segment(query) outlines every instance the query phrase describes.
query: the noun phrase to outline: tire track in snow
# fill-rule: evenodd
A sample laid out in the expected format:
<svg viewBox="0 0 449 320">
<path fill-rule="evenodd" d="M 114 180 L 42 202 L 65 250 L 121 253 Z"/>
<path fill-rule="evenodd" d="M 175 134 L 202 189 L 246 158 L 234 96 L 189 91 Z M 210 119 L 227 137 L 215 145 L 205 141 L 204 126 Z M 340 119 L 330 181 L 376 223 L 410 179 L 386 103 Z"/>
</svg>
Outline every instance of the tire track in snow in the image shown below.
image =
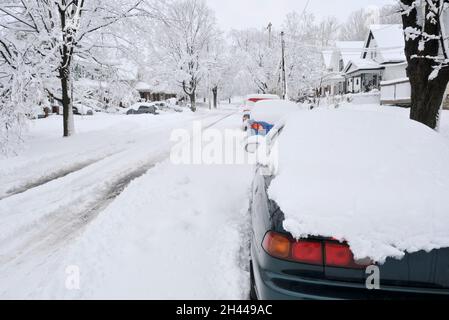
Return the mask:
<svg viewBox="0 0 449 320">
<path fill-rule="evenodd" d="M 22 265 L 30 255 L 35 256 L 39 255 L 45 259 L 39 263 L 44 263 L 46 257 L 53 255 L 63 248 L 63 245 L 71 240 L 75 237 L 119 196 L 133 180 L 137 179 L 145 174 L 150 170 L 158 163 L 168 158 L 171 152 L 167 152 L 154 159 L 144 164 L 111 182 L 106 190 L 100 192 L 94 197 L 89 200 L 89 207 L 81 210 L 74 210 L 82 199 L 76 198 L 65 206 L 52 213 L 48 214 L 37 222 L 37 224 L 44 227 L 37 231 L 30 234 L 25 230 L 19 229 L 17 233 L 22 233 L 29 236 L 17 243 L 16 233 L 10 237 L 3 240 L 2 243 L 3 248 L 0 254 L 0 270 L 8 269 L 12 266 L 17 265 Z M 118 154 L 116 153 L 112 155 L 96 161 L 77 170 L 73 170 L 60 178 L 67 177 L 76 172 L 82 171 L 91 165 L 99 163 Z M 235 111 L 205 126 L 204 129 L 209 129 L 237 113 Z M 57 178 L 46 181 L 46 183 L 53 181 Z M 210 115 L 201 119 L 211 117 Z M 23 193 L 30 189 L 20 192 Z"/>
<path fill-rule="evenodd" d="M 68 175 L 77 171 L 79 171 L 89 166 L 102 160 L 112 156 L 120 153 L 124 151 L 124 149 L 120 149 L 97 158 L 89 159 L 61 169 L 50 173 L 49 175 L 35 178 L 28 181 L 20 185 L 8 189 L 2 196 L 0 192 L 0 201 L 25 192 L 31 189 L 41 186 L 58 179 L 63 178 Z M 222 121 L 236 113 L 233 113 L 222 118 L 205 127 L 207 129 L 217 124 Z M 208 118 L 212 115 L 208 115 L 202 116 L 198 119 L 203 120 Z"/>
<path fill-rule="evenodd" d="M 83 169 L 87 167 L 104 159 L 124 151 L 125 150 L 121 150 L 116 152 L 110 153 L 105 156 L 99 158 L 91 159 L 77 163 L 75 165 L 68 167 L 62 169 L 54 172 L 49 175 L 30 181 L 20 186 L 7 190 L 5 195 L 0 197 L 0 201 L 11 197 L 25 192 L 31 189 L 41 186 L 50 182 L 64 177 L 70 174 Z"/>
</svg>

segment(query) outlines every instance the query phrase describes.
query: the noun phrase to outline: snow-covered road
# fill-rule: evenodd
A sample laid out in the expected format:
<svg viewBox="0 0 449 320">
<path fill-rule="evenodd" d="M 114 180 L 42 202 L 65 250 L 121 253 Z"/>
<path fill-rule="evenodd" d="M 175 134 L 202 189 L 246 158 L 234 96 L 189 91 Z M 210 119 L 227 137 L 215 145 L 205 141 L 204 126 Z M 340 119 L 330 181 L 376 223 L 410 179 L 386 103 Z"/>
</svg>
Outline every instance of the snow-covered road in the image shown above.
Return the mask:
<svg viewBox="0 0 449 320">
<path fill-rule="evenodd" d="M 159 118 L 144 116 L 131 117 L 98 115 L 102 118 L 79 118 L 77 136 L 66 140 L 51 138 L 59 127 L 52 119 L 36 122 L 36 127 L 32 129 L 33 139 L 22 156 L 0 161 L 0 298 L 243 298 L 247 291 L 247 275 L 238 256 L 245 247 L 241 231 L 246 222 L 247 189 L 250 183 L 251 168 L 247 166 L 175 166 L 167 159 L 172 145 L 169 140 L 172 129 L 191 128 L 192 121 L 201 119 L 204 127 L 231 128 L 238 130 L 238 117 L 232 109 L 219 112 L 201 112 L 197 114 L 168 114 Z M 80 271 L 80 290 L 68 290 L 66 268 L 75 265 Z"/>
</svg>

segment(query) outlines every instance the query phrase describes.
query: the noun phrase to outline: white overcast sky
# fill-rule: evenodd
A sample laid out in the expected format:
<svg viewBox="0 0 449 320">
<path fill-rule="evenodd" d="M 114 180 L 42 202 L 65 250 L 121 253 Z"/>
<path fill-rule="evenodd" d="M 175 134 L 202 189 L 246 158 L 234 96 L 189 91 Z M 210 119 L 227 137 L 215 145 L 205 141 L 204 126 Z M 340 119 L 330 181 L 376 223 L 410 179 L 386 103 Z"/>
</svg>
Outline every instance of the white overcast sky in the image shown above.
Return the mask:
<svg viewBox="0 0 449 320">
<path fill-rule="evenodd" d="M 218 22 L 222 29 L 227 31 L 234 28 L 239 29 L 251 27 L 261 28 L 267 26 L 270 21 L 276 26 L 281 25 L 287 13 L 293 11 L 302 12 L 308 0 L 206 0 L 209 6 L 215 11 Z M 310 0 L 307 11 L 315 14 L 319 18 L 331 15 L 335 16 L 341 21 L 345 20 L 352 11 L 365 7 L 372 6 L 380 6 L 395 3 L 395 0 Z"/>
</svg>

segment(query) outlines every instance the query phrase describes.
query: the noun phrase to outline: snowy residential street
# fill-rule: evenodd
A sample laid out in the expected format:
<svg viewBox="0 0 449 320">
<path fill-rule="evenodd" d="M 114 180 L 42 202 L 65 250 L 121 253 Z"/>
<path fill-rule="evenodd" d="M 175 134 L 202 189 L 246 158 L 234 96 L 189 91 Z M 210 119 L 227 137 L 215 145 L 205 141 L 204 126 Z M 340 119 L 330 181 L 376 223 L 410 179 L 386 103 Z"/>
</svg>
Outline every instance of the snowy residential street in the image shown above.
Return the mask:
<svg viewBox="0 0 449 320">
<path fill-rule="evenodd" d="M 171 114 L 156 118 L 140 117 L 131 119 L 121 116 L 100 116 L 89 119 L 79 119 L 79 134 L 59 149 L 55 145 L 61 140 L 48 138 L 52 131 L 39 126 L 51 124 L 56 118 L 36 123 L 32 130 L 34 138 L 24 154 L 13 161 L 3 161 L 1 176 L 3 195 L 0 204 L 1 237 L 0 256 L 0 296 L 4 298 L 158 298 L 244 298 L 249 286 L 242 265 L 245 235 L 242 231 L 246 224 L 247 194 L 251 178 L 251 168 L 246 166 L 225 167 L 181 166 L 171 165 L 169 159 L 171 129 L 182 127 L 190 129 L 192 120 L 201 120 L 204 127 L 229 128 L 239 129 L 235 109 L 215 112 L 200 112 L 196 114 Z M 66 289 L 66 267 L 79 265 L 82 282 L 80 291 L 71 292 Z M 35 152 L 48 147 L 47 153 Z"/>
<path fill-rule="evenodd" d="M 248 198 L 254 168 L 249 165 L 175 165 L 170 160 L 170 133 L 179 127 L 191 131 L 194 121 L 201 121 L 203 128 L 239 131 L 239 114 L 233 105 L 220 111 L 201 111 L 196 114 L 168 114 L 158 118 L 141 116 L 134 118 L 117 115 L 100 115 L 94 118 L 78 118 L 79 134 L 60 147 L 55 146 L 63 141 L 51 137 L 56 118 L 35 122 L 30 133 L 33 137 L 21 156 L 2 161 L 1 179 L 2 197 L 0 201 L 0 297 L 10 299 L 246 299 L 249 291 L 249 232 Z M 399 108 L 381 108 L 375 105 L 344 105 L 344 109 L 396 115 L 406 118 L 406 110 Z M 74 270 L 80 274 L 79 289 L 70 290 L 70 273 Z M 445 112 L 442 121 L 442 132 L 449 140 L 449 114 Z M 334 112 L 332 108 L 322 107 L 324 112 Z M 47 153 L 36 152 L 47 147 Z"/>
<path fill-rule="evenodd" d="M 156 300 L 155 314 L 230 319 L 234 316 L 277 316 L 280 309 L 294 315 L 302 306 L 293 303 L 293 312 L 270 301 L 349 300 L 449 300 L 449 46 L 449 0 L 304 0 L 286 1 L 264 0 L 0 0 L 0 300 L 89 300 Z"/>
</svg>

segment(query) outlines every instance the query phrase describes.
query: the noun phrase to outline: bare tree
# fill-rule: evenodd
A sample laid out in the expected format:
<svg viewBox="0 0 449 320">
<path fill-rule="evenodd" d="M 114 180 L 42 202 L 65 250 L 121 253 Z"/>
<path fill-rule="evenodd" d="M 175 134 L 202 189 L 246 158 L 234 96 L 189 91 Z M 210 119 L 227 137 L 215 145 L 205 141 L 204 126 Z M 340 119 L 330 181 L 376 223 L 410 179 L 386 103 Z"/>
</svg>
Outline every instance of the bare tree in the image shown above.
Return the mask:
<svg viewBox="0 0 449 320">
<path fill-rule="evenodd" d="M 328 47 L 332 45 L 332 42 L 336 40 L 338 34 L 338 30 L 339 30 L 341 26 L 337 18 L 333 16 L 329 16 L 322 20 L 320 24 L 318 26 L 318 44 L 322 47 Z"/>
<path fill-rule="evenodd" d="M 75 55 L 79 53 L 86 55 L 90 54 L 91 50 L 95 45 L 88 38 L 93 34 L 110 26 L 120 20 L 141 13 L 138 9 L 144 0 L 125 1 L 121 0 L 102 1 L 98 0 L 23 0 L 19 1 L 5 0 L 0 5 L 0 9 L 7 23 L 0 27 L 14 34 L 23 33 L 22 40 L 36 43 L 33 50 L 36 54 L 37 59 L 44 60 L 48 62 L 46 73 L 47 79 L 56 76 L 59 80 L 60 84 L 58 89 L 46 86 L 47 93 L 54 99 L 62 103 L 63 109 L 63 134 L 66 138 L 74 133 L 74 125 L 72 107 L 71 87 L 72 75 L 72 65 Z M 8 64 L 11 57 L 7 58 L 12 53 L 17 55 L 21 49 L 11 49 L 17 46 L 17 42 L 8 42 L 2 41 L 0 54 Z"/>
<path fill-rule="evenodd" d="M 210 47 L 211 43 L 218 35 L 215 17 L 213 13 L 203 0 L 177 0 L 167 6 L 164 18 L 155 30 L 155 38 L 157 42 L 155 46 L 156 53 L 161 59 L 161 63 L 168 69 L 172 70 L 174 76 L 185 94 L 189 96 L 192 111 L 196 111 L 196 95 L 199 84 L 207 73 L 208 48 Z"/>
<path fill-rule="evenodd" d="M 351 14 L 346 22 L 341 26 L 339 39 L 347 41 L 363 41 L 367 35 L 369 31 L 369 27 L 368 20 L 369 16 L 365 9 L 362 9 L 355 11 Z"/>
<path fill-rule="evenodd" d="M 402 22 L 402 18 L 400 13 L 401 9 L 399 4 L 395 4 L 393 5 L 386 5 L 381 8 L 380 9 L 380 24 L 401 24 Z"/>
</svg>

